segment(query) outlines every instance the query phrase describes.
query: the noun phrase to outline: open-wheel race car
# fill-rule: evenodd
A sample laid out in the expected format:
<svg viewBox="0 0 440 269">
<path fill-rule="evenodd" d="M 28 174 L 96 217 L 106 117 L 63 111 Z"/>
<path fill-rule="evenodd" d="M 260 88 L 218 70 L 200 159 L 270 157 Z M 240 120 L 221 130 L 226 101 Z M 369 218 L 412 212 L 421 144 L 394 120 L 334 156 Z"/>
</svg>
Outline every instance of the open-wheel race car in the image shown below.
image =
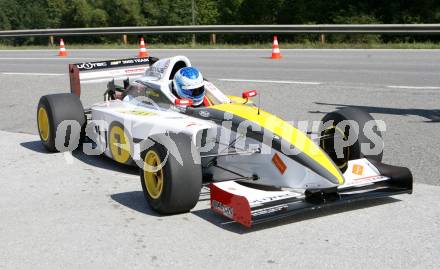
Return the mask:
<svg viewBox="0 0 440 269">
<path fill-rule="evenodd" d="M 180 69 L 191 66 L 189 59 L 183 56 L 160 59 L 151 57 L 73 64 L 69 65 L 71 92 L 42 96 L 38 104 L 37 117 L 39 134 L 43 144 L 50 152 L 73 150 L 81 146 L 85 154 L 103 154 L 122 164 L 139 166 L 142 189 L 150 207 L 161 214 L 171 214 L 188 212 L 196 205 L 203 185 L 210 186 L 211 209 L 224 216 L 249 227 L 258 223 L 283 217 L 307 210 L 356 201 L 412 192 L 413 179 L 409 169 L 381 163 L 383 145 L 379 124 L 367 112 L 352 108 L 337 110 L 324 116 L 319 132 L 314 138 L 278 117 L 263 110 L 250 99 L 258 94 L 255 90 L 245 91 L 242 96 L 227 96 L 206 79 L 203 83 L 204 93 L 203 103 L 195 107 L 191 99 L 181 98 L 175 94 L 173 79 Z M 81 84 L 87 81 L 108 81 L 103 101 L 84 109 L 80 100 Z M 123 78 L 123 85 L 116 85 L 115 80 Z"/>
</svg>

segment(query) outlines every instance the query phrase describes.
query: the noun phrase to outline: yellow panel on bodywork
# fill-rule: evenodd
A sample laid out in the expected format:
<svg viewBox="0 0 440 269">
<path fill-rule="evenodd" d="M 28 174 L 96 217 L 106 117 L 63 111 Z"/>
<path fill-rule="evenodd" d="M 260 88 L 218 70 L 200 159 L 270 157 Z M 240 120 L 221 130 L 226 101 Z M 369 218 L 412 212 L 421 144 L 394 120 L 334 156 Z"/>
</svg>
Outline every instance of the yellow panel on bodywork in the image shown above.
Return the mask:
<svg viewBox="0 0 440 269">
<path fill-rule="evenodd" d="M 140 109 L 117 109 L 119 110 L 115 110 L 120 113 L 133 115 L 142 116 L 153 116 L 157 115 L 156 113 L 147 111 Z"/>
<path fill-rule="evenodd" d="M 210 107 L 214 109 L 230 113 L 255 123 L 270 131 L 281 138 L 287 141 L 296 148 L 318 163 L 336 177 L 339 183 L 343 184 L 344 180 L 340 172 L 318 145 L 317 145 L 302 132 L 283 120 L 276 116 L 260 109 L 260 114 L 257 113 L 258 109 L 259 108 L 255 107 L 237 104 L 221 104 Z"/>
</svg>

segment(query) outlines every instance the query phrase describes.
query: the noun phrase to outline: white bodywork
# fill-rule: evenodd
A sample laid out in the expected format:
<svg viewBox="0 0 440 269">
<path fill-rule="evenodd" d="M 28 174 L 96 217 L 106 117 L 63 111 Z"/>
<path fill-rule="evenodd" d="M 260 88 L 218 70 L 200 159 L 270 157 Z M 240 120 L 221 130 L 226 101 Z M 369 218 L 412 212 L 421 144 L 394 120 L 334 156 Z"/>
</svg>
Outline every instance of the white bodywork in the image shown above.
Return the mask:
<svg viewBox="0 0 440 269">
<path fill-rule="evenodd" d="M 180 113 L 178 107 L 172 107 L 166 110 L 158 107 L 156 104 L 149 105 L 127 97 L 122 100 L 107 101 L 93 105 L 91 109 L 92 120 L 100 124 L 102 130 L 107 130 L 110 125 L 115 122 L 122 124 L 131 138 L 142 140 L 155 135 L 164 134 L 168 132 L 180 133 L 189 136 L 195 145 L 198 132 L 204 129 L 217 128 L 217 125 L 208 121 L 195 118 Z M 184 62 L 186 66 L 191 66 L 189 59 L 184 56 L 174 56 L 176 57 L 162 59 L 146 70 L 145 75 L 134 82 L 146 82 L 157 86 L 168 99 L 172 105 L 177 98 L 171 91 L 171 86 L 172 80 L 170 80 L 171 73 L 174 66 L 177 62 Z M 231 101 L 226 96 L 211 83 L 206 81 L 205 84 L 208 96 L 217 103 L 226 103 Z M 108 147 L 106 133 L 103 132 L 94 136 L 99 148 L 108 156 L 112 158 L 111 153 Z M 137 143 L 133 143 L 134 148 L 131 157 L 135 160 L 139 160 L 139 149 Z M 103 77 L 103 71 L 99 71 L 99 77 Z"/>
<path fill-rule="evenodd" d="M 92 119 L 97 122 L 102 121 L 108 126 L 115 122 L 122 124 L 130 137 L 137 139 L 143 140 L 155 135 L 161 135 L 170 132 L 181 133 L 190 137 L 195 145 L 196 143 L 196 135 L 201 130 L 209 128 L 215 128 L 216 125 L 203 120 L 187 116 L 177 112 L 156 109 L 146 106 L 141 106 L 128 101 L 117 101 L 109 101 L 94 105 L 92 108 Z M 103 132 L 99 138 L 100 143 L 99 145 L 107 156 L 112 157 L 106 142 L 107 140 Z M 139 160 L 139 150 L 136 146 L 137 143 L 133 143 L 134 149 L 132 159 Z"/>
<path fill-rule="evenodd" d="M 237 137 L 237 133 L 228 130 L 209 120 L 209 116 L 206 120 L 189 116 L 179 112 L 184 108 L 171 105 L 170 109 L 159 108 L 158 106 L 150 105 L 126 97 L 122 100 L 107 101 L 93 105 L 91 109 L 91 119 L 100 126 L 92 139 L 96 142 L 98 147 L 108 157 L 113 158 L 108 145 L 108 128 L 115 122 L 121 124 L 131 139 L 132 159 L 136 161 L 140 159 L 140 147 L 136 141 L 144 140 L 156 135 L 162 135 L 168 132 L 179 133 L 189 137 L 201 155 L 221 154 L 228 148 L 220 149 L 214 145 L 210 146 L 208 142 L 216 141 L 217 144 L 228 144 Z M 245 136 L 243 146 L 236 148 L 236 150 L 249 153 L 217 157 L 217 164 L 228 169 L 236 172 L 246 177 L 258 176 L 257 184 L 296 189 L 323 188 L 334 187 L 338 185 L 317 174 L 307 167 L 295 161 L 276 150 L 271 149 L 263 154 L 255 153 L 255 149 L 261 147 L 261 143 Z M 190 60 L 183 56 L 163 59 L 157 62 L 146 71 L 145 76 L 134 82 L 147 83 L 156 87 L 169 99 L 170 104 L 174 104 L 177 97 L 173 94 L 170 86 L 173 67 L 179 62 L 184 62 L 186 66 L 191 66 Z M 205 82 L 206 94 L 214 104 L 227 103 L 232 102 L 210 82 Z M 214 180 L 223 180 L 234 179 L 234 173 L 214 166 L 203 168 L 212 175 Z M 273 158 L 276 154 L 286 166 L 285 172 L 281 172 L 273 162 Z M 200 147 L 200 135 L 203 130 L 207 130 L 207 146 Z M 224 132 L 231 134 L 219 143 L 219 137 Z"/>
</svg>

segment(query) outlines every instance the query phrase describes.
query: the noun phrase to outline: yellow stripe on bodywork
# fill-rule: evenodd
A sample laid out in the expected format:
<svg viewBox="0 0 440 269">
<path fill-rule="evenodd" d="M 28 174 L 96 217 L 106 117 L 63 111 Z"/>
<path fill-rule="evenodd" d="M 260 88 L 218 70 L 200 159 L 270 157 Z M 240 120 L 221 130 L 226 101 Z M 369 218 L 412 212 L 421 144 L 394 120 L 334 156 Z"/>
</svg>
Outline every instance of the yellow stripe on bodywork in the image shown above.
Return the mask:
<svg viewBox="0 0 440 269">
<path fill-rule="evenodd" d="M 318 163 L 336 177 L 339 183 L 343 185 L 344 180 L 340 172 L 319 146 L 317 145 L 302 132 L 283 120 L 276 116 L 267 112 L 260 110 L 260 114 L 256 113 L 259 109 L 255 107 L 237 104 L 218 104 L 220 105 L 211 106 L 210 108 L 230 113 L 255 123 L 268 130 L 274 134 L 287 141 L 296 148 Z"/>
</svg>

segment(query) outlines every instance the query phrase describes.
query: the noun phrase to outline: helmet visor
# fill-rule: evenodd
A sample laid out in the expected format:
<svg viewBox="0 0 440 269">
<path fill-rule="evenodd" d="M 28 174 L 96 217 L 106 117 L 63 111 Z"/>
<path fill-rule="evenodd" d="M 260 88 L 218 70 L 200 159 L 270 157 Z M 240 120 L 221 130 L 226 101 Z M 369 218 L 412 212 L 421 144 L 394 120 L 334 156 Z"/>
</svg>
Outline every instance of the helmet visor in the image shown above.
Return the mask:
<svg viewBox="0 0 440 269">
<path fill-rule="evenodd" d="M 182 89 L 182 92 L 186 95 L 195 98 L 199 97 L 205 94 L 205 88 L 206 87 L 202 86 L 194 89 Z"/>
</svg>

